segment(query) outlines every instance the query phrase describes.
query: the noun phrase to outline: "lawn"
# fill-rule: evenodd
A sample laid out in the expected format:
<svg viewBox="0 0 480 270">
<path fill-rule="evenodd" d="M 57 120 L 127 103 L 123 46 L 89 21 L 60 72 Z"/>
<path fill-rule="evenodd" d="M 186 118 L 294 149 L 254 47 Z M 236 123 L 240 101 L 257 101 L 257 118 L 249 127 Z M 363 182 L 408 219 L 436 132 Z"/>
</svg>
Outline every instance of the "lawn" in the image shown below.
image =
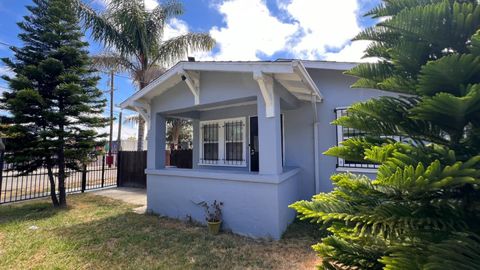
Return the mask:
<svg viewBox="0 0 480 270">
<path fill-rule="evenodd" d="M 91 194 L 69 195 L 69 207 L 63 210 L 53 209 L 48 200 L 35 201 L 5 206 L 0 206 L 0 269 L 272 269 L 312 269 L 319 262 L 310 246 L 317 242 L 319 235 L 311 225 L 298 222 L 291 225 L 283 239 L 279 241 L 255 240 L 227 233 L 214 236 L 208 234 L 205 227 L 151 215 L 140 215 L 132 212 L 133 205 Z"/>
</svg>

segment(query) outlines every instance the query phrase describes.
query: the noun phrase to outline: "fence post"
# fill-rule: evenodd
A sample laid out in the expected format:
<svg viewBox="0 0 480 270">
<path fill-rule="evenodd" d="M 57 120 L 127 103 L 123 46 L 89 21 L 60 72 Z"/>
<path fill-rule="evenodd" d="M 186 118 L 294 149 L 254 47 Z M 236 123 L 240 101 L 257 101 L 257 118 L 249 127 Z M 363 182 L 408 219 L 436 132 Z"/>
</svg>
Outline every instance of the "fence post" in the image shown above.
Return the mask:
<svg viewBox="0 0 480 270">
<path fill-rule="evenodd" d="M 0 199 L 1 197 L 2 188 L 3 182 L 3 177 L 4 161 L 4 150 L 0 150 Z M 1 199 L 0 201 L 1 203 Z"/>
<path fill-rule="evenodd" d="M 82 194 L 86 189 L 87 175 L 87 168 L 86 164 L 83 165 L 82 176 L 82 185 L 81 190 Z"/>
<path fill-rule="evenodd" d="M 103 155 L 102 158 L 102 168 L 101 181 L 101 185 L 102 189 L 104 187 L 105 177 L 105 155 Z"/>
<path fill-rule="evenodd" d="M 121 185 L 121 179 L 120 181 L 121 175 L 122 164 L 121 159 L 122 155 L 122 151 L 118 151 L 117 154 L 117 187 L 120 187 Z"/>
</svg>

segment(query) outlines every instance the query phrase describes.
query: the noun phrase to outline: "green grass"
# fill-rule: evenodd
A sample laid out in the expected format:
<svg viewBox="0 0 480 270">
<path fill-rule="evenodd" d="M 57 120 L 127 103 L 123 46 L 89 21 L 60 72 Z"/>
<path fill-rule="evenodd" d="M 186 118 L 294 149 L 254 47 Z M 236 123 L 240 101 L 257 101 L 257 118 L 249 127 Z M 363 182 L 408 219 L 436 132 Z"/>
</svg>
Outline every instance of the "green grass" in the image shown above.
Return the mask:
<svg viewBox="0 0 480 270">
<path fill-rule="evenodd" d="M 297 222 L 291 226 L 281 241 L 255 240 L 227 233 L 214 236 L 208 234 L 205 227 L 191 225 L 178 221 L 151 215 L 141 215 L 131 212 L 135 206 L 92 194 L 70 195 L 67 209 L 53 209 L 48 200 L 36 201 L 4 206 L 0 206 L 0 269 L 273 269 L 310 269 L 319 263 L 314 253 L 311 249 L 311 245 L 317 242 L 317 233 L 309 233 L 314 227 Z M 32 226 L 39 227 L 32 230 Z"/>
</svg>

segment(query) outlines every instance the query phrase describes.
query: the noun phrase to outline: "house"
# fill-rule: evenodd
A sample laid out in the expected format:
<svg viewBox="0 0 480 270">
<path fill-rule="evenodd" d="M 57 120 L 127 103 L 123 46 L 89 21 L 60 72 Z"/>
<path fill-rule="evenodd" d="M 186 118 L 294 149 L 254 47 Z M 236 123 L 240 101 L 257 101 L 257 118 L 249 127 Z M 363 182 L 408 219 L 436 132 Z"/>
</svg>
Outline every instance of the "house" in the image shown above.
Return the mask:
<svg viewBox="0 0 480 270">
<path fill-rule="evenodd" d="M 360 172 L 372 175 L 376 172 L 373 164 L 358 164 L 322 155 L 322 152 L 349 136 L 354 136 L 354 131 L 335 127 L 329 124 L 338 116 L 343 114 L 350 104 L 387 94 L 380 91 L 369 89 L 350 89 L 356 79 L 342 73 L 354 67 L 354 63 L 315 61 L 281 60 L 275 61 L 241 62 L 180 62 L 146 87 L 133 95 L 120 105 L 124 108 L 135 110 L 145 118 L 148 124 L 147 193 L 147 208 L 155 213 L 181 219 L 190 218 L 204 222 L 204 212 L 198 203 L 216 200 L 224 202 L 223 215 L 223 228 L 243 235 L 279 239 L 296 214 L 287 205 L 301 199 L 309 199 L 315 193 L 331 191 L 330 175 L 340 171 Z M 193 169 L 165 168 L 165 119 L 170 117 L 184 118 L 193 120 Z"/>
</svg>

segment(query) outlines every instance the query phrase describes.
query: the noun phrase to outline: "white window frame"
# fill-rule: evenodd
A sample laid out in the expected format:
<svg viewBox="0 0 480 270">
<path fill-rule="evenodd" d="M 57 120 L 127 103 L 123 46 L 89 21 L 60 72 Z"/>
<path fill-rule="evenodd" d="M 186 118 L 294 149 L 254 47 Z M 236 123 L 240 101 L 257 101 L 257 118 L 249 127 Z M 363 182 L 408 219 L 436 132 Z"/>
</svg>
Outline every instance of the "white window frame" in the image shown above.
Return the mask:
<svg viewBox="0 0 480 270">
<path fill-rule="evenodd" d="M 345 166 L 345 160 L 342 158 L 338 157 L 337 171 L 348 172 L 356 172 L 371 173 L 375 173 L 379 170 L 377 165 L 375 168 L 371 168 L 353 167 Z M 337 146 L 340 146 L 343 141 L 345 141 L 345 139 L 343 133 L 343 127 L 339 125 L 336 126 L 337 130 Z M 347 109 L 350 107 L 336 107 L 335 110 L 336 119 L 337 119 L 342 116 L 340 112 Z M 357 165 L 362 166 L 362 163 Z"/>
<path fill-rule="evenodd" d="M 203 166 L 214 166 L 237 167 L 247 167 L 246 156 L 246 146 L 247 132 L 246 117 L 239 117 L 237 118 L 233 118 L 213 120 L 204 121 L 200 121 L 199 126 L 199 160 L 198 165 Z M 242 131 L 242 156 L 243 160 L 237 164 L 229 164 L 225 159 L 225 148 L 227 142 L 225 136 L 225 122 L 242 122 L 243 127 Z M 209 162 L 203 162 L 204 143 L 203 140 L 203 125 L 218 124 L 218 162 L 207 161 Z"/>
</svg>

